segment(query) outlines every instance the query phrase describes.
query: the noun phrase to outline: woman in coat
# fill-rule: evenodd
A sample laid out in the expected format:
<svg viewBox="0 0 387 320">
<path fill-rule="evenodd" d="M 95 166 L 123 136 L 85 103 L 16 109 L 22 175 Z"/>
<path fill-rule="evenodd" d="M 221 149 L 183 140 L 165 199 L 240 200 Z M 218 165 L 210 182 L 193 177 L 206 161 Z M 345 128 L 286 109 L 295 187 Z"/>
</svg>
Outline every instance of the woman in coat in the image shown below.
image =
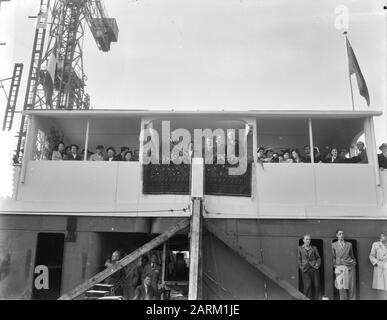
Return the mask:
<svg viewBox="0 0 387 320">
<path fill-rule="evenodd" d="M 64 160 L 65 152 L 65 146 L 63 142 L 59 142 L 56 148 L 57 149 L 53 151 L 52 156 L 52 160 L 56 161 L 59 160 Z"/>
<path fill-rule="evenodd" d="M 372 248 L 370 253 L 369 258 L 371 262 L 374 267 L 373 276 L 373 281 L 372 288 L 374 289 L 387 291 L 387 232 L 381 234 L 380 241 L 375 242 L 372 244 Z"/>
</svg>

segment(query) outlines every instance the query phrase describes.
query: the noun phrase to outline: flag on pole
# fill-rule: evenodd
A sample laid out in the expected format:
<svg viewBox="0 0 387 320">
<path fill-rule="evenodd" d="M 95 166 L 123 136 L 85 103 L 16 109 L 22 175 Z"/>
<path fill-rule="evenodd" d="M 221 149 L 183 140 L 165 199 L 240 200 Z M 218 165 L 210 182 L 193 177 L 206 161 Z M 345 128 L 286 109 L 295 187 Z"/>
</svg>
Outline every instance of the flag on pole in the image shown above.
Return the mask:
<svg viewBox="0 0 387 320">
<path fill-rule="evenodd" d="M 46 98 L 46 102 L 51 108 L 52 106 L 52 99 L 54 87 L 57 62 L 58 62 L 56 58 L 54 53 L 51 53 L 51 54 L 48 61 L 47 70 L 45 77 L 44 85 Z"/>
<path fill-rule="evenodd" d="M 368 89 L 364 78 L 360 69 L 360 67 L 357 60 L 351 45 L 347 37 L 346 38 L 347 51 L 349 67 L 349 72 L 350 76 L 355 73 L 359 90 L 360 95 L 364 97 L 366 101 L 368 106 L 370 105 L 370 99 Z"/>
</svg>

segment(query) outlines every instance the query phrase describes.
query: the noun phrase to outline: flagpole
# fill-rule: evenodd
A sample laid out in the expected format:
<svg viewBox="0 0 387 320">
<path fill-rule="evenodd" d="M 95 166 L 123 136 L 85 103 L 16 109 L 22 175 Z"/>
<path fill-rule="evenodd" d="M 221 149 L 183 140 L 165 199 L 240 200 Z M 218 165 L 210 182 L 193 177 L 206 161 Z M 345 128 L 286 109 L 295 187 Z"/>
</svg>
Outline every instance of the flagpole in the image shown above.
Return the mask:
<svg viewBox="0 0 387 320">
<path fill-rule="evenodd" d="M 348 55 L 347 53 L 348 66 L 348 70 L 350 86 L 351 95 L 352 107 L 353 111 L 355 111 L 354 103 L 353 90 L 352 84 L 350 71 L 349 68 L 349 64 Z M 347 52 L 348 52 L 347 37 L 347 33 L 346 31 L 343 33 L 345 37 L 346 43 Z"/>
</svg>

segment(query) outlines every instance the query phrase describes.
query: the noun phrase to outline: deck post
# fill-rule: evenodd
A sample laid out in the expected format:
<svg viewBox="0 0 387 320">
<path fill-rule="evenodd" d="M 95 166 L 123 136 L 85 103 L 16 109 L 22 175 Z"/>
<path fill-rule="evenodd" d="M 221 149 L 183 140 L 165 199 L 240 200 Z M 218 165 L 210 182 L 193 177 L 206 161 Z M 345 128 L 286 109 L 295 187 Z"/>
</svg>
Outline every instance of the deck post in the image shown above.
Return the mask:
<svg viewBox="0 0 387 320">
<path fill-rule="evenodd" d="M 83 161 L 87 161 L 88 159 L 87 160 L 88 153 L 89 137 L 90 124 L 90 120 L 88 118 L 86 124 L 85 142 L 84 151 L 85 149 L 84 153 L 84 157 Z"/>
<path fill-rule="evenodd" d="M 202 257 L 202 205 L 204 190 L 204 158 L 193 158 L 191 168 L 191 188 L 192 210 L 190 236 L 189 279 L 189 283 L 188 300 L 202 300 L 202 265 L 201 261 Z"/>
<path fill-rule="evenodd" d="M 188 300 L 202 300 L 202 285 L 201 262 L 202 255 L 201 248 L 202 224 L 202 199 L 194 199 L 192 202 L 193 207 L 192 210 L 191 224 L 190 237 L 190 255 L 189 278 L 189 285 Z"/>
</svg>

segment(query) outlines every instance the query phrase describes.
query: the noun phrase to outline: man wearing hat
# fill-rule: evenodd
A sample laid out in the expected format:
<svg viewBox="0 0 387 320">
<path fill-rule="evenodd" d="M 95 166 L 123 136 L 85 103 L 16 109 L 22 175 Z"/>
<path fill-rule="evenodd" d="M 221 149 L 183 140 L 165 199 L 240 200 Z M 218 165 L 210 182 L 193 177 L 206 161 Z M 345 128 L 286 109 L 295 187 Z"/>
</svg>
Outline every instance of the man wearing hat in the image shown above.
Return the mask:
<svg viewBox="0 0 387 320">
<path fill-rule="evenodd" d="M 383 143 L 379 148 L 380 151 L 381 149 L 381 153 L 379 155 L 378 153 L 378 158 L 379 168 L 382 170 L 387 169 L 387 143 Z"/>
</svg>

